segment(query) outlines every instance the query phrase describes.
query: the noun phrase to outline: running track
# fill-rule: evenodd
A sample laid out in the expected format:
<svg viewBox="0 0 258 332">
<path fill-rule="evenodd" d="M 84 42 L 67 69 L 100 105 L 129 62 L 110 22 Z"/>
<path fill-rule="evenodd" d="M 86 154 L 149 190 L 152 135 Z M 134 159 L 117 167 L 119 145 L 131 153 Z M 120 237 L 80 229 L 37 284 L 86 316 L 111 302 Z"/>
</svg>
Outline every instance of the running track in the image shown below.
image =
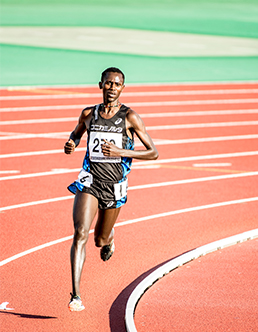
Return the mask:
<svg viewBox="0 0 258 332">
<path fill-rule="evenodd" d="M 73 197 L 66 189 L 67 185 L 75 179 L 81 166 L 85 148 L 85 139 L 73 155 L 68 156 L 63 153 L 63 145 L 75 125 L 82 107 L 101 102 L 101 95 L 96 87 L 38 87 L 1 89 L 1 128 L 0 133 L 1 155 L 1 283 L 0 304 L 7 301 L 12 311 L 0 311 L 2 331 L 54 331 L 125 332 L 124 313 L 127 301 L 132 291 L 143 278 L 163 263 L 188 251 L 217 240 L 257 228 L 258 201 L 258 129 L 258 83 L 218 83 L 214 84 L 199 84 L 127 86 L 121 99 L 123 103 L 128 104 L 141 115 L 161 155 L 156 162 L 140 162 L 135 159 L 129 179 L 128 202 L 121 212 L 115 230 L 116 251 L 111 260 L 105 264 L 99 257 L 99 249 L 95 248 L 91 233 L 87 247 L 87 259 L 83 274 L 81 290 L 86 310 L 80 313 L 70 313 L 67 308 L 71 288 L 69 254 L 73 230 L 71 217 Z M 200 284 L 200 279 L 213 268 L 219 271 L 220 265 L 208 257 L 207 269 L 197 265 L 197 273 L 194 269 L 178 268 L 175 289 L 180 289 L 180 271 Z M 159 329 L 152 323 L 144 330 L 143 317 L 153 312 L 144 309 L 140 301 L 135 314 L 139 331 L 181 331 L 167 327 L 166 320 L 161 320 Z M 156 317 L 164 317 L 167 306 L 155 306 Z M 249 283 L 258 279 L 250 268 Z M 172 284 L 168 281 L 161 289 L 166 294 L 166 287 Z M 192 331 L 200 331 L 197 324 L 192 324 Z M 257 251 L 257 241 L 252 241 L 253 251 Z M 218 331 L 224 331 L 220 324 L 217 320 Z M 225 287 L 231 281 L 224 279 Z M 186 296 L 197 296 L 194 292 Z M 173 272 L 163 280 L 172 277 Z M 151 290 L 145 296 L 152 296 Z M 192 318 L 186 314 L 183 319 Z"/>
</svg>

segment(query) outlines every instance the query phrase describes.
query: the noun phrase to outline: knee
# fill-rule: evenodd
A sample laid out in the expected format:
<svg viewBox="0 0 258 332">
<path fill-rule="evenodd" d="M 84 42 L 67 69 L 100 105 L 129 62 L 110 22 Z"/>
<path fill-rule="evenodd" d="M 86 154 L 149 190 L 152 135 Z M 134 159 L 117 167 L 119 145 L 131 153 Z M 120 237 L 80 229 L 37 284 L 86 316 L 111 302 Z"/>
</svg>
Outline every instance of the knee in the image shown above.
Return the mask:
<svg viewBox="0 0 258 332">
<path fill-rule="evenodd" d="M 74 243 L 86 244 L 86 243 L 88 239 L 89 231 L 84 228 L 83 226 L 80 226 L 75 228 L 74 237 Z"/>
</svg>

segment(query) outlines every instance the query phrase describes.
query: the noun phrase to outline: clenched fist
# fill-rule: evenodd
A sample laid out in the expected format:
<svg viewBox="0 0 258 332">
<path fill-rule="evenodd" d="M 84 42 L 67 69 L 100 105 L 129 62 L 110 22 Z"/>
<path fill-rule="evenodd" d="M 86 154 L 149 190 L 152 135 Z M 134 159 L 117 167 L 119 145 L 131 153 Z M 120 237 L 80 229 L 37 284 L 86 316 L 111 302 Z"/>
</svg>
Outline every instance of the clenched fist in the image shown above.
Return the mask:
<svg viewBox="0 0 258 332">
<path fill-rule="evenodd" d="M 70 139 L 65 143 L 64 147 L 64 151 L 66 154 L 70 154 L 74 152 L 76 146 L 74 141 L 71 139 Z"/>
</svg>

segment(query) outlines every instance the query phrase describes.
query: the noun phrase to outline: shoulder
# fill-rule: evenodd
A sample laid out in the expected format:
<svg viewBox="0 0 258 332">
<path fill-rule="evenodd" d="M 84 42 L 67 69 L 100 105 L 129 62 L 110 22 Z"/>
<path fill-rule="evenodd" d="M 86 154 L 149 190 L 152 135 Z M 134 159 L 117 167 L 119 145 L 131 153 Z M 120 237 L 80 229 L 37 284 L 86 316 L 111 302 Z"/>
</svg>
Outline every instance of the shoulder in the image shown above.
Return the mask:
<svg viewBox="0 0 258 332">
<path fill-rule="evenodd" d="M 96 106 L 91 106 L 84 108 L 82 111 L 82 115 L 86 116 L 90 114 L 94 111 L 95 107 Z"/>
<path fill-rule="evenodd" d="M 141 126 L 143 122 L 142 121 L 142 120 L 138 113 L 133 110 L 130 108 L 128 108 L 127 111 L 126 115 L 126 119 L 129 124 L 129 127 L 137 128 L 137 127 Z"/>
<path fill-rule="evenodd" d="M 94 112 L 95 106 L 89 106 L 91 107 L 87 107 L 83 109 L 80 116 L 81 120 L 84 120 L 90 117 L 91 117 L 92 113 Z"/>
</svg>

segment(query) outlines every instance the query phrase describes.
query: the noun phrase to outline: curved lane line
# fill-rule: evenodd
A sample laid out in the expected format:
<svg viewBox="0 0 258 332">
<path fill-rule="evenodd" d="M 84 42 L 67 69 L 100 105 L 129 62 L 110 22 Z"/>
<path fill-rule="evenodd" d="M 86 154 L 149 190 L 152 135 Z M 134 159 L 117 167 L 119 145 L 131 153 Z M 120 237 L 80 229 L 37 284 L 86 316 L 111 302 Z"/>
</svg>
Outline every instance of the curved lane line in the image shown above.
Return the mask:
<svg viewBox="0 0 258 332">
<path fill-rule="evenodd" d="M 258 175 L 258 171 L 254 172 L 246 172 L 240 173 L 230 174 L 215 176 L 199 178 L 188 179 L 165 182 L 148 184 L 144 185 L 138 185 L 129 187 L 128 190 L 135 190 L 152 188 L 157 187 L 171 186 L 173 185 L 186 184 L 202 182 L 221 180 L 225 180 L 227 179 L 247 177 L 252 176 L 256 176 Z M 24 203 L 8 206 L 2 207 L 0 208 L 0 212 L 11 210 L 19 208 L 31 206 L 48 203 L 65 200 L 70 199 L 71 199 L 75 196 L 70 195 L 66 196 L 43 200 Z"/>
<path fill-rule="evenodd" d="M 115 227 L 119 227 L 136 223 L 143 221 L 175 215 L 185 213 L 197 211 L 213 208 L 238 204 L 246 203 L 251 202 L 258 201 L 258 197 L 253 197 L 249 198 L 236 200 L 217 203 L 200 206 L 172 211 L 152 215 L 144 217 L 138 218 L 115 224 Z M 29 254 L 56 244 L 64 242 L 68 240 L 72 239 L 73 235 L 71 235 L 60 239 L 43 244 L 20 253 L 10 257 L 0 262 L 0 266 L 6 265 L 6 264 L 11 262 L 17 259 L 25 256 Z M 93 230 L 90 230 L 90 233 L 93 233 Z"/>
<path fill-rule="evenodd" d="M 158 268 L 144 279 L 138 285 L 133 291 L 130 296 L 127 302 L 125 313 L 125 323 L 127 332 L 137 332 L 137 330 L 134 321 L 134 314 L 137 304 L 144 293 L 150 287 L 157 281 L 175 269 L 199 257 L 223 248 L 258 237 L 258 228 L 250 231 L 216 241 L 200 247 L 195 249 L 180 256 L 171 260 L 167 263 Z"/>
</svg>

